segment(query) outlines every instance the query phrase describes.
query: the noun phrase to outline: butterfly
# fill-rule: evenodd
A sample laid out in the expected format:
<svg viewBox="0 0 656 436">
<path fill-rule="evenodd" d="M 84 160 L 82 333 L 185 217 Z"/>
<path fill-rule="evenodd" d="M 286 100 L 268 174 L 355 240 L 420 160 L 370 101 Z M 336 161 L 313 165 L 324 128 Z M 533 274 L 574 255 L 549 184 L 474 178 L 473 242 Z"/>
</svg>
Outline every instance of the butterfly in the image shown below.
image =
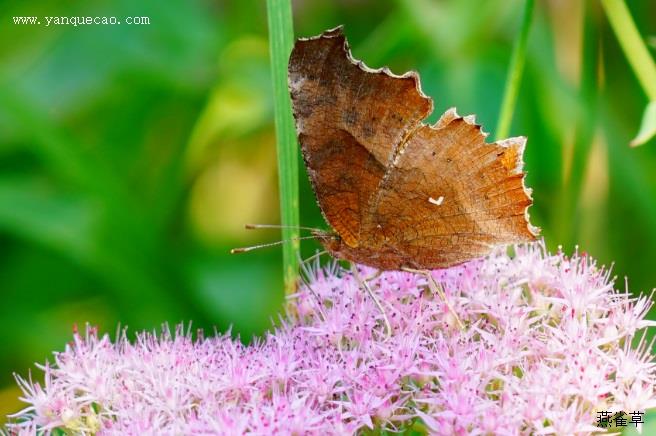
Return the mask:
<svg viewBox="0 0 656 436">
<path fill-rule="evenodd" d="M 462 117 L 449 108 L 433 126 L 422 122 L 433 110 L 432 100 L 422 92 L 418 74 L 412 71 L 398 76 L 385 67 L 374 71 L 352 56 L 341 26 L 315 37 L 298 39 L 293 48 L 288 65 L 288 81 L 298 138 L 309 177 L 324 217 L 334 231 L 318 231 L 313 234 L 334 257 L 384 270 L 416 269 L 425 270 L 453 266 L 487 254 L 498 245 L 534 240 L 539 230 L 530 224 L 527 209 L 532 203 L 531 192 L 525 185 L 522 159 L 526 138 L 518 137 L 492 143 L 485 143 L 485 135 L 472 116 Z"/>
</svg>

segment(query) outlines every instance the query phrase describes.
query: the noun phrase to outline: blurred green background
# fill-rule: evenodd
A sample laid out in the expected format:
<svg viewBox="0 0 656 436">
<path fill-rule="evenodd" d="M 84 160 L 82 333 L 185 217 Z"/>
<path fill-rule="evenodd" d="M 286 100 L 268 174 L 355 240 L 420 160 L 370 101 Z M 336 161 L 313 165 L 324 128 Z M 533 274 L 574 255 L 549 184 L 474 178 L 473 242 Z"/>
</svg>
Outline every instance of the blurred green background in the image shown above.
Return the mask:
<svg viewBox="0 0 656 436">
<path fill-rule="evenodd" d="M 119 323 L 132 331 L 192 320 L 194 327 L 228 329 L 246 340 L 268 328 L 283 304 L 280 249 L 268 249 L 237 256 L 227 254 L 232 247 L 278 240 L 276 231 L 244 231 L 244 223 L 278 223 L 276 166 L 265 1 L 121 0 L 91 2 L 40 0 L 0 2 L 0 420 L 20 407 L 12 372 L 26 374 L 35 361 L 42 362 L 70 340 L 73 328 L 89 322 L 112 333 Z M 525 158 L 529 185 L 534 188 L 533 222 L 542 228 L 548 246 L 571 252 L 575 244 L 614 269 L 620 280 L 628 275 L 632 291 L 648 291 L 656 285 L 656 140 L 632 150 L 627 144 L 636 133 L 647 101 L 596 1 L 538 0 L 534 13 L 525 71 L 511 133 L 529 136 Z M 396 0 L 294 1 L 295 35 L 309 36 L 343 23 L 355 56 L 373 67 L 387 65 L 398 74 L 412 68 L 420 72 L 424 91 L 436 101 L 432 122 L 446 109 L 456 105 L 461 114 L 474 113 L 493 137 L 512 46 L 519 27 L 523 0 Z M 12 16 L 77 16 L 149 16 L 151 25 L 42 26 L 13 25 Z M 627 2 L 653 57 L 656 38 L 656 1 L 634 0 Z M 324 226 L 305 175 L 301 176 L 301 224 Z M 304 254 L 309 256 L 318 245 L 303 243 Z"/>
</svg>

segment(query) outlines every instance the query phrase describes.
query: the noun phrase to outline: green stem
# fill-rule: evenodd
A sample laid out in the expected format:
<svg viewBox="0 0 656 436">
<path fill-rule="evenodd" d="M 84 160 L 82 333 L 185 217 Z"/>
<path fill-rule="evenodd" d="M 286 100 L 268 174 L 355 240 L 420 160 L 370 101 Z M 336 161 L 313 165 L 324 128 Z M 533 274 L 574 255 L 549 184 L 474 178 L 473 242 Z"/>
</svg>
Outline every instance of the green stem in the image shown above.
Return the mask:
<svg viewBox="0 0 656 436">
<path fill-rule="evenodd" d="M 288 60 L 292 49 L 294 35 L 293 31 L 292 10 L 290 0 L 267 0 L 271 66 L 273 85 L 278 167 L 281 222 L 283 226 L 282 233 L 283 241 L 283 265 L 285 289 L 286 296 L 296 292 L 300 246 L 298 239 L 299 233 L 299 223 L 298 158 L 298 150 L 295 129 L 287 83 L 287 70 Z"/>
<path fill-rule="evenodd" d="M 653 60 L 638 31 L 627 7 L 623 0 L 602 0 L 601 3 L 603 7 L 615 34 L 623 50 L 643 89 L 650 101 L 656 101 L 656 65 Z"/>
<path fill-rule="evenodd" d="M 517 98 L 526 56 L 526 51 L 528 35 L 531 23 L 532 12 L 534 7 L 534 0 L 527 0 L 525 5 L 523 19 L 520 32 L 514 46 L 510 66 L 508 73 L 496 131 L 496 140 L 507 138 Z"/>
<path fill-rule="evenodd" d="M 580 233 L 581 221 L 580 205 L 583 187 L 596 131 L 598 127 L 599 97 L 601 91 L 600 70 L 601 54 L 599 44 L 601 36 L 600 29 L 601 11 L 597 2 L 593 0 L 584 2 L 582 19 L 583 36 L 581 57 L 580 86 L 578 99 L 580 104 L 576 120 L 575 135 L 568 168 L 563 171 L 563 180 L 562 195 L 565 202 L 559 207 L 555 208 L 561 215 L 557 221 L 564 228 L 557 240 L 567 249 L 572 249 L 577 242 L 577 237 Z"/>
</svg>

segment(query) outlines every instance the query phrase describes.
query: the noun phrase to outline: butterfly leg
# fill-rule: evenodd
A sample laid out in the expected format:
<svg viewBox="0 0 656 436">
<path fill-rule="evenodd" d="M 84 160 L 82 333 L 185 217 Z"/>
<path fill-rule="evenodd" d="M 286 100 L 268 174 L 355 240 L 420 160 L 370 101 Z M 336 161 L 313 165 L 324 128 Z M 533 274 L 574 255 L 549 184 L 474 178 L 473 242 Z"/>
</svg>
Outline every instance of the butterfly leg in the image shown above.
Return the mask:
<svg viewBox="0 0 656 436">
<path fill-rule="evenodd" d="M 408 268 L 403 268 L 404 271 L 422 275 L 427 279 L 428 286 L 431 291 L 439 296 L 444 302 L 451 313 L 453 315 L 460 330 L 466 330 L 464 325 L 458 316 L 453 307 L 450 303 L 441 285 L 437 283 L 429 270 L 419 270 Z"/>
<path fill-rule="evenodd" d="M 319 258 L 323 255 L 328 254 L 328 250 L 323 250 L 317 252 L 313 255 L 305 259 L 302 259 L 299 254 L 299 259 L 302 265 L 303 264 L 307 264 L 314 260 Z"/>
<path fill-rule="evenodd" d="M 351 270 L 353 275 L 361 289 L 364 289 L 368 294 L 380 312 L 383 318 L 386 333 L 385 336 L 385 340 L 389 339 L 392 334 L 392 330 L 391 325 L 384 309 L 377 296 L 373 292 L 367 282 L 377 276 L 376 274 L 373 276 L 365 280 L 361 277 L 356 265 L 351 262 Z"/>
<path fill-rule="evenodd" d="M 316 301 L 317 306 L 317 310 L 322 321 L 327 319 L 322 307 L 322 300 L 310 284 L 313 276 L 313 265 L 310 265 L 310 261 L 316 260 L 314 267 L 316 272 L 320 267 L 318 259 L 321 255 L 329 253 L 326 251 L 321 251 L 304 260 L 301 257 L 299 253 L 298 256 L 301 272 L 302 270 L 301 279 Z"/>
<path fill-rule="evenodd" d="M 369 277 L 365 278 L 364 281 L 367 282 L 374 280 L 382 275 L 382 271 L 378 270 L 376 272 Z"/>
</svg>

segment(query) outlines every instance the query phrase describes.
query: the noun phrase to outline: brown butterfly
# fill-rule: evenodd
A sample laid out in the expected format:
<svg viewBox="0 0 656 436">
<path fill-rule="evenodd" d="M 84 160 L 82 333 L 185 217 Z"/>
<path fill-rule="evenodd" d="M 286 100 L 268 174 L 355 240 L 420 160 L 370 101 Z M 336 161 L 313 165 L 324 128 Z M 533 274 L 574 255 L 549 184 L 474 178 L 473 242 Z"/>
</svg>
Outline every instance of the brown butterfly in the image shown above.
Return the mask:
<svg viewBox="0 0 656 436">
<path fill-rule="evenodd" d="M 340 26 L 315 37 L 297 40 L 289 61 L 289 86 L 298 136 L 306 166 L 322 213 L 335 232 L 314 232 L 317 238 L 333 256 L 383 270 L 444 268 L 486 255 L 494 246 L 536 239 L 538 229 L 529 224 L 527 209 L 532 203 L 529 189 L 525 188 L 522 155 L 526 139 L 519 137 L 489 144 L 473 117 L 459 117 L 453 108 L 448 110 L 435 125 L 421 123 L 432 111 L 432 100 L 421 92 L 419 76 L 414 72 L 394 76 L 387 68 L 373 70 L 352 57 Z"/>
</svg>

